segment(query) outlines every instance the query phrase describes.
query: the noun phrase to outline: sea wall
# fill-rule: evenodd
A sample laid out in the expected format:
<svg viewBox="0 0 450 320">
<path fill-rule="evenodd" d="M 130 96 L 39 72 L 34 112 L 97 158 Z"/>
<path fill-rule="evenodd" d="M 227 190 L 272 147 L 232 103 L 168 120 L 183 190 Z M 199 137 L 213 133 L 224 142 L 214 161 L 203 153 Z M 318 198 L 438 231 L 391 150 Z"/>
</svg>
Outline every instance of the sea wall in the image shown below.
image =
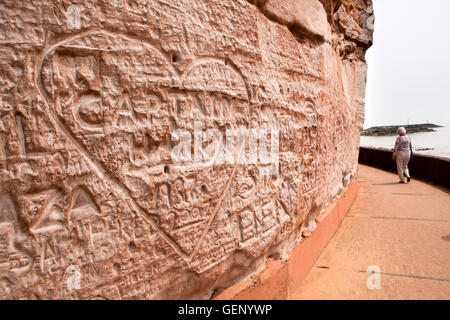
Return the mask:
<svg viewBox="0 0 450 320">
<path fill-rule="evenodd" d="M 151 0 L 21 1 L 3 0 L 0 6 L 0 299 L 147 299 L 210 298 L 217 289 L 223 289 L 262 269 L 268 258 L 284 260 L 288 251 L 316 228 L 318 214 L 350 185 L 356 173 L 359 141 L 364 119 L 364 101 L 367 66 L 363 55 L 372 43 L 373 15 L 371 0 L 257 0 Z M 263 132 L 257 142 L 270 141 L 270 158 L 264 148 L 254 149 L 249 134 L 237 142 L 234 136 L 228 140 L 227 132 Z M 228 161 L 216 161 L 215 156 L 229 154 Z"/>
<path fill-rule="evenodd" d="M 419 179 L 444 188 L 450 191 L 450 160 L 443 158 L 425 155 L 413 154 L 413 157 L 408 166 L 410 170 L 411 177 L 414 179 Z M 392 151 L 384 149 L 380 149 L 360 147 L 359 163 L 378 168 L 383 170 L 397 173 L 396 163 L 392 159 Z"/>
</svg>

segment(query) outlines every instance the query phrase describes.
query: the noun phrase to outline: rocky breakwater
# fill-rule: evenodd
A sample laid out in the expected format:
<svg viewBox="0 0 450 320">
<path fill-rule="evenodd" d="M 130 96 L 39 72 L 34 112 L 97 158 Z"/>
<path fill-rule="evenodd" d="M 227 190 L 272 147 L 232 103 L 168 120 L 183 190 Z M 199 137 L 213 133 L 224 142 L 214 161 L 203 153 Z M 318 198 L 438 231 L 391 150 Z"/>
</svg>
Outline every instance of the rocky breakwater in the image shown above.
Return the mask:
<svg viewBox="0 0 450 320">
<path fill-rule="evenodd" d="M 402 125 L 390 126 L 382 126 L 372 127 L 363 131 L 361 136 L 394 136 L 398 134 L 398 129 L 403 126 L 407 131 L 408 134 L 424 132 L 436 132 L 435 128 L 441 128 L 441 126 L 433 124 L 427 124 Z"/>
<path fill-rule="evenodd" d="M 292 245 L 301 241 L 301 232 L 315 230 L 315 216 L 346 187 L 355 176 L 360 135 L 364 118 L 364 96 L 367 67 L 363 55 L 372 43 L 373 17 L 371 0 L 319 0 L 273 1 L 216 0 L 46 1 L 5 1 L 0 3 L 0 183 L 0 299 L 132 299 L 209 298 L 215 289 L 226 287 L 262 268 L 268 256 L 281 259 Z M 258 148 L 251 148 L 252 131 L 260 132 Z M 226 132 L 248 132 L 240 142 Z M 213 156 L 228 153 L 228 161 L 216 161 Z M 184 157 L 176 159 L 177 149 Z"/>
</svg>

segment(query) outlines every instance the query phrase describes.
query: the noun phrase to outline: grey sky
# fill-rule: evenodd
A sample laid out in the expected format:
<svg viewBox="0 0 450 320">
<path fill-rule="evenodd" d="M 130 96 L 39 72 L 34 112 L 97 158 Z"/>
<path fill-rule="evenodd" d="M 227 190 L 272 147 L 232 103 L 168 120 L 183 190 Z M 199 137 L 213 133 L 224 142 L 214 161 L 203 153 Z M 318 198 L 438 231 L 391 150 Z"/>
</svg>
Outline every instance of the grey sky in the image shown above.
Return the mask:
<svg viewBox="0 0 450 320">
<path fill-rule="evenodd" d="M 448 15 L 450 11 L 450 0 L 374 0 L 375 24 L 374 45 L 369 50 L 366 55 L 369 66 L 366 100 L 366 117 L 365 128 L 378 125 L 401 124 L 412 123 L 422 123 L 428 121 L 438 124 L 450 124 L 450 19 Z"/>
</svg>

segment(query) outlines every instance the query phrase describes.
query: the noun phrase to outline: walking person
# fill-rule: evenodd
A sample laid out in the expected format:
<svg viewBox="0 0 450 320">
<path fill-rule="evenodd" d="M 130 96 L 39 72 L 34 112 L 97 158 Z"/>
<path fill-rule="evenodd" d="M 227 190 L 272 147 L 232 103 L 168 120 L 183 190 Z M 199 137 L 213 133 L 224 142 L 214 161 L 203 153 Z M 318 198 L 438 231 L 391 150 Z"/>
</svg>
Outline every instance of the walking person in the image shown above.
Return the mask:
<svg viewBox="0 0 450 320">
<path fill-rule="evenodd" d="M 397 132 L 398 132 L 398 137 L 397 137 L 393 153 L 393 160 L 396 161 L 397 169 L 400 180 L 399 183 L 405 183 L 404 179 L 406 177 L 408 184 L 411 180 L 409 172 L 408 164 L 411 158 L 412 150 L 412 146 L 410 137 L 406 134 L 406 130 L 404 127 L 400 127 Z"/>
</svg>

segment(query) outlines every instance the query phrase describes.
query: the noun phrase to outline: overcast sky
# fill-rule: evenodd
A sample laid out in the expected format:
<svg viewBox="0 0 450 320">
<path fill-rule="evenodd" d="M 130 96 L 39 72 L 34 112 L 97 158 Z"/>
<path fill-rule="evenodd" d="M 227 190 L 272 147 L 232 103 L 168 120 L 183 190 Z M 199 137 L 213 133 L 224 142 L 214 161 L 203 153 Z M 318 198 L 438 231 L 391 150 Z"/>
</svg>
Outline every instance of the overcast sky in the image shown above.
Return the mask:
<svg viewBox="0 0 450 320">
<path fill-rule="evenodd" d="M 374 0 L 375 24 L 374 44 L 369 50 L 366 55 L 369 66 L 366 101 L 366 117 L 365 128 L 378 125 L 400 124 L 428 122 L 439 124 L 450 124 L 450 0 Z"/>
</svg>

